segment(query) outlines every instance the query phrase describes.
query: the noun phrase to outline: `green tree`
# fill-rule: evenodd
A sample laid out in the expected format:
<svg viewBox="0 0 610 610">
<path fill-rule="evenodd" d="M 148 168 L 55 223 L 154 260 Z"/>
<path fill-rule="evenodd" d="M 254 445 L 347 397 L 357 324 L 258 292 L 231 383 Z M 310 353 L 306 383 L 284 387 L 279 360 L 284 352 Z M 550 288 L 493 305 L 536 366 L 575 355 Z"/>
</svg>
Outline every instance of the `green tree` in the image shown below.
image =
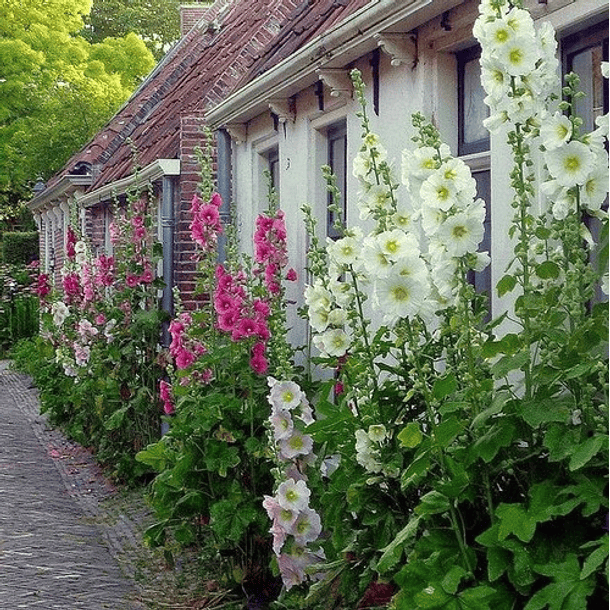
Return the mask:
<svg viewBox="0 0 610 610">
<path fill-rule="evenodd" d="M 100 42 L 109 37 L 122 37 L 131 32 L 135 33 L 140 36 L 158 61 L 171 45 L 179 39 L 180 35 L 179 0 L 94 0 L 90 14 L 85 17 L 85 28 L 81 34 L 92 43 Z"/>
<path fill-rule="evenodd" d="M 128 97 L 140 81 L 154 67 L 154 59 L 140 38 L 133 34 L 118 38 L 111 38 L 92 44 L 79 35 L 84 26 L 84 18 L 91 9 L 91 0 L 4 0 L 0 6 L 0 218 L 9 224 L 31 194 L 31 188 L 38 175 L 47 178 L 60 168 L 74 152 L 98 131 Z"/>
</svg>

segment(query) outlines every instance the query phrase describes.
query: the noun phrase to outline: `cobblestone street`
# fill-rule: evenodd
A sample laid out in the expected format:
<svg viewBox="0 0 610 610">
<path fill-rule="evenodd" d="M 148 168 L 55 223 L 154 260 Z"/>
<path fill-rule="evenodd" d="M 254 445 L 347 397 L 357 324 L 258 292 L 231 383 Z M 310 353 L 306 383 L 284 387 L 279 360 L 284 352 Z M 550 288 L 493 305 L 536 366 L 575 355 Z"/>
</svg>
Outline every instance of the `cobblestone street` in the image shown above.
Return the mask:
<svg viewBox="0 0 610 610">
<path fill-rule="evenodd" d="M 116 492 L 101 473 L 90 454 L 51 428 L 39 413 L 37 391 L 31 387 L 29 378 L 8 369 L 5 361 L 0 363 L 0 610 L 35 609 L 84 610 L 136 610 L 144 607 L 135 602 L 134 581 L 120 569 L 118 558 L 124 545 L 135 543 L 135 525 L 128 517 L 123 517 L 102 525 L 99 518 L 104 499 Z"/>
</svg>

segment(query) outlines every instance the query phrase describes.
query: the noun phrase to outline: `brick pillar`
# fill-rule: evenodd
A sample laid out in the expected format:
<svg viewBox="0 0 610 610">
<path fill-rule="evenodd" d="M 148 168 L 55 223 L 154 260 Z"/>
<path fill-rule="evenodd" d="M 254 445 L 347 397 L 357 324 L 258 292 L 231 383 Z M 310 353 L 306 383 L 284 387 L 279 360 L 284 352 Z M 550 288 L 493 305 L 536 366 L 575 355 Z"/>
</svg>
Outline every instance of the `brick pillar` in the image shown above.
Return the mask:
<svg viewBox="0 0 610 610">
<path fill-rule="evenodd" d="M 181 169 L 180 180 L 180 191 L 175 220 L 174 249 L 175 283 L 179 288 L 182 300 L 186 309 L 194 309 L 201 300 L 201 296 L 195 295 L 196 265 L 193 259 L 195 252 L 195 247 L 190 235 L 190 226 L 191 219 L 190 210 L 192 198 L 197 191 L 197 186 L 200 181 L 200 169 L 195 152 L 196 147 L 201 147 L 204 141 L 203 129 L 205 125 L 204 112 L 181 115 L 180 150 Z"/>
</svg>

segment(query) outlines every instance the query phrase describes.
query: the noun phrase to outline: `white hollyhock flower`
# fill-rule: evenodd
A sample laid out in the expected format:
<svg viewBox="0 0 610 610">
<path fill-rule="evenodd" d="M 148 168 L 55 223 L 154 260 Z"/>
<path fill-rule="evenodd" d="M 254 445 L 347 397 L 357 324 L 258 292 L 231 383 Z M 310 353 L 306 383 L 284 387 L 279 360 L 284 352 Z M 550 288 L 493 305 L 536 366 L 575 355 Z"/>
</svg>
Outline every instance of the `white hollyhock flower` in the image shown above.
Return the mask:
<svg viewBox="0 0 610 610">
<path fill-rule="evenodd" d="M 370 154 L 367 152 L 359 152 L 354 158 L 352 167 L 353 171 L 353 175 L 360 180 L 365 181 L 369 175 L 373 168 L 373 166 Z"/>
<path fill-rule="evenodd" d="M 334 279 L 329 282 L 329 289 L 336 303 L 339 307 L 348 307 L 352 301 L 354 297 L 351 284 L 347 282 L 336 279 Z"/>
<path fill-rule="evenodd" d="M 310 307 L 307 313 L 310 326 L 318 333 L 325 331 L 329 324 L 329 316 L 330 312 L 324 308 L 314 308 L 316 309 Z"/>
<path fill-rule="evenodd" d="M 69 315 L 70 314 L 69 309 L 66 304 L 61 301 L 53 302 L 51 309 L 53 320 L 55 326 L 61 326 Z"/>
<path fill-rule="evenodd" d="M 548 150 L 552 150 L 561 146 L 570 140 L 573 130 L 572 123 L 568 117 L 558 111 L 552 116 L 548 117 L 544 120 L 540 129 L 540 134 L 544 147 Z"/>
<path fill-rule="evenodd" d="M 283 411 L 276 411 L 274 415 L 272 415 L 271 422 L 274 434 L 274 440 L 277 442 L 287 439 L 291 436 L 294 429 L 294 423 L 288 412 Z"/>
<path fill-rule="evenodd" d="M 581 202 L 588 210 L 593 211 L 599 210 L 602 204 L 605 200 L 608 193 L 609 179 L 609 170 L 607 158 L 600 163 L 596 163 L 594 171 L 589 174 L 581 190 Z"/>
<path fill-rule="evenodd" d="M 450 180 L 445 179 L 441 171 L 436 171 L 428 178 L 423 182 L 420 191 L 420 196 L 424 205 L 440 209 L 447 212 L 451 207 L 457 203 L 455 184 Z"/>
<path fill-rule="evenodd" d="M 417 240 L 411 235 L 409 235 L 398 229 L 383 232 L 377 235 L 375 238 L 379 245 L 381 251 L 390 261 L 395 261 L 413 252 L 418 250 Z"/>
<path fill-rule="evenodd" d="M 506 96 L 510 88 L 510 77 L 495 59 L 481 57 L 481 83 L 485 91 L 489 97 L 486 101 L 490 106 L 501 99 Z"/>
<path fill-rule="evenodd" d="M 366 272 L 372 277 L 377 278 L 386 276 L 389 272 L 391 267 L 391 262 L 388 256 L 383 250 L 379 241 L 373 236 L 366 236 L 363 242 L 362 259 Z"/>
<path fill-rule="evenodd" d="M 486 48 L 490 48 L 493 52 L 497 52 L 514 40 L 516 36 L 516 32 L 509 22 L 507 17 L 496 19 L 486 24 L 486 26 L 482 32 L 486 43 Z"/>
<path fill-rule="evenodd" d="M 342 329 L 331 329 L 326 331 L 314 339 L 316 347 L 322 352 L 329 356 L 338 357 L 345 355 L 350 345 L 350 336 Z"/>
<path fill-rule="evenodd" d="M 422 206 L 422 227 L 426 236 L 431 237 L 435 235 L 442 224 L 446 216 L 445 212 L 437 208 L 428 206 Z"/>
<path fill-rule="evenodd" d="M 533 39 L 536 34 L 533 21 L 529 12 L 526 10 L 519 8 L 514 8 L 506 15 L 505 19 L 510 28 L 512 29 L 516 36 L 521 36 Z"/>
<path fill-rule="evenodd" d="M 346 324 L 347 320 L 347 313 L 343 308 L 337 307 L 332 310 L 328 315 L 328 324 L 335 327 L 342 327 Z"/>
<path fill-rule="evenodd" d="M 307 286 L 305 290 L 305 301 L 308 307 L 315 309 L 324 309 L 328 311 L 330 310 L 333 300 L 332 294 L 325 288 L 319 280 L 313 285 Z"/>
<path fill-rule="evenodd" d="M 377 280 L 376 285 L 375 297 L 380 309 L 384 314 L 384 319 L 391 324 L 402 318 L 409 318 L 417 315 L 429 293 L 428 284 L 417 277 L 392 273 L 388 277 Z"/>
<path fill-rule="evenodd" d="M 424 261 L 420 256 L 418 251 L 413 251 L 401 258 L 393 265 L 392 272 L 402 276 L 409 276 L 423 282 L 427 281 L 428 270 Z"/>
<path fill-rule="evenodd" d="M 549 172 L 553 178 L 555 178 L 560 185 L 568 187 L 584 184 L 588 175 L 592 168 L 593 155 L 590 149 L 583 143 L 576 141 L 572 141 L 560 147 L 546 152 L 545 158 Z"/>
<path fill-rule="evenodd" d="M 280 484 L 277 491 L 276 499 L 279 505 L 284 509 L 298 513 L 306 509 L 308 505 L 311 492 L 308 488 L 304 480 L 295 481 L 292 479 L 288 479 Z"/>
<path fill-rule="evenodd" d="M 374 442 L 380 443 L 384 441 L 388 436 L 386 428 L 383 424 L 370 425 L 368 431 L 368 437 Z"/>
<path fill-rule="evenodd" d="M 280 381 L 274 384 L 270 391 L 268 399 L 271 405 L 280 411 L 288 411 L 293 409 L 300 405 L 303 395 L 302 391 L 298 384 L 292 381 Z"/>
<path fill-rule="evenodd" d="M 444 244 L 449 254 L 455 257 L 460 257 L 467 253 L 476 251 L 480 242 L 482 241 L 484 233 L 484 226 L 475 216 L 461 212 L 452 216 L 448 217 L 440 227 L 436 236 L 439 241 Z"/>
<path fill-rule="evenodd" d="M 516 76 L 526 75 L 535 69 L 538 54 L 536 42 L 535 38 L 531 38 L 526 36 L 517 36 L 510 40 L 508 43 L 497 49 L 497 56 L 500 63 L 509 75 Z"/>
<path fill-rule="evenodd" d="M 339 266 L 347 266 L 355 264 L 360 253 L 361 245 L 358 239 L 354 237 L 347 236 L 335 241 L 329 238 L 328 240 L 327 251 L 331 262 Z"/>
</svg>

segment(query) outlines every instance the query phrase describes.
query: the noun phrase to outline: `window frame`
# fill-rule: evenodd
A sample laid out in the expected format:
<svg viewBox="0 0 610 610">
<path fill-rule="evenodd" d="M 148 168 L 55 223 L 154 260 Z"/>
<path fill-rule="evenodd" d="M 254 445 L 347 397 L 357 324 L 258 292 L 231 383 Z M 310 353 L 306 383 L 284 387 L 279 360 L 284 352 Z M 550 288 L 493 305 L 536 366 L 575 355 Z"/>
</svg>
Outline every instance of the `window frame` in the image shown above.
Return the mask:
<svg viewBox="0 0 610 610">
<path fill-rule="evenodd" d="M 343 224 L 346 225 L 347 221 L 347 193 L 348 171 L 347 172 L 348 151 L 347 120 L 342 120 L 328 126 L 325 131 L 326 141 L 327 146 L 326 155 L 327 164 L 337 177 L 337 188 L 339 189 L 341 197 L 341 213 Z M 326 235 L 332 239 L 339 239 L 340 233 L 333 227 L 335 220 L 335 214 L 328 208 L 332 203 L 332 193 L 328 192 L 327 196 L 326 219 Z M 335 143 L 342 142 L 343 146 L 342 154 L 343 158 L 342 176 L 337 174 L 335 158 Z"/>
</svg>

